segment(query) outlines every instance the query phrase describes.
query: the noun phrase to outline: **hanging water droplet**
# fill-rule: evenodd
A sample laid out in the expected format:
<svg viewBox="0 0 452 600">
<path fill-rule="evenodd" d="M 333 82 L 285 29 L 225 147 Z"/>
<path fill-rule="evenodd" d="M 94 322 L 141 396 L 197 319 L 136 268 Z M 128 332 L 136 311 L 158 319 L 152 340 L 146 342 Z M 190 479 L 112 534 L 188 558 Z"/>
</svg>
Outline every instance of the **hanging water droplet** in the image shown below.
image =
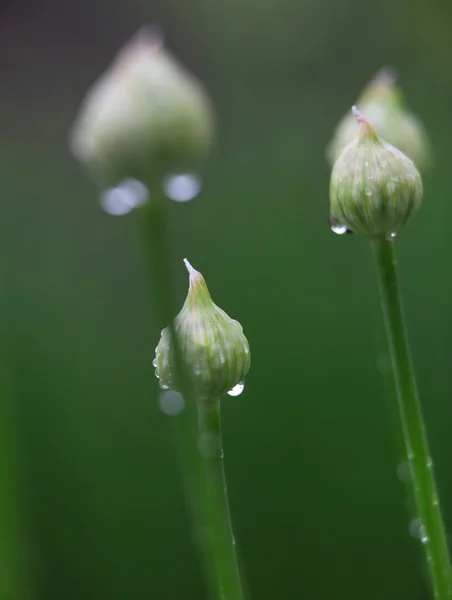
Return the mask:
<svg viewBox="0 0 452 600">
<path fill-rule="evenodd" d="M 409 527 L 409 532 L 411 536 L 417 539 L 420 539 L 420 531 L 422 523 L 420 519 L 419 518 L 415 518 L 410 522 Z"/>
<path fill-rule="evenodd" d="M 411 483 L 411 471 L 409 463 L 406 461 L 404 461 L 397 466 L 397 478 L 401 481 L 405 483 Z"/>
<path fill-rule="evenodd" d="M 160 381 L 159 382 L 159 387 L 163 390 L 168 390 L 169 388 L 170 387 L 166 385 Z"/>
<path fill-rule="evenodd" d="M 227 392 L 228 395 L 233 396 L 238 396 L 243 392 L 244 388 L 245 387 L 244 382 L 238 382 L 234 387 Z"/>
<path fill-rule="evenodd" d="M 176 175 L 171 175 L 165 178 L 163 182 L 163 187 L 165 195 L 172 200 L 178 202 L 186 202 L 191 200 L 197 196 L 201 189 L 201 180 L 197 175 L 191 174 L 174 174 Z"/>
<path fill-rule="evenodd" d="M 417 518 L 412 520 L 409 526 L 409 531 L 411 536 L 415 538 L 420 540 L 423 544 L 427 544 L 429 541 L 429 539 L 425 525 L 422 522 L 420 518 Z"/>
<path fill-rule="evenodd" d="M 100 198 L 100 204 L 103 210 L 110 215 L 119 216 L 125 215 L 135 208 L 144 204 L 148 201 L 149 195 L 148 189 L 141 181 L 134 179 L 125 179 L 117 186 L 103 191 Z"/>
<path fill-rule="evenodd" d="M 420 528 L 419 535 L 420 533 L 420 539 L 423 544 L 427 544 L 429 542 L 429 538 L 426 530 L 425 525 L 422 524 Z"/>
<path fill-rule="evenodd" d="M 177 392 L 171 390 L 169 391 L 165 391 L 160 394 L 158 400 L 158 404 L 163 413 L 170 416 L 175 416 L 181 413 L 184 409 L 185 403 L 183 396 Z"/>
<path fill-rule="evenodd" d="M 152 362 L 153 367 L 157 367 L 157 358 L 154 358 Z"/>
<path fill-rule="evenodd" d="M 330 219 L 330 227 L 332 232 L 338 235 L 342 235 L 344 234 L 351 233 L 346 226 L 338 223 L 333 219 Z"/>
</svg>

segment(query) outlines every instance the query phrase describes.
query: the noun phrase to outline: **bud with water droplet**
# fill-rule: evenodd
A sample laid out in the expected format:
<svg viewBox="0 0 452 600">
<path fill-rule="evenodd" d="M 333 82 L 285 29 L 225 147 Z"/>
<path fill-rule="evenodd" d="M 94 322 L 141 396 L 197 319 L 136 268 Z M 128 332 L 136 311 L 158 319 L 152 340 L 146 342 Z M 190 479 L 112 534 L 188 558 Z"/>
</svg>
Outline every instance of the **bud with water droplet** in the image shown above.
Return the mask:
<svg viewBox="0 0 452 600">
<path fill-rule="evenodd" d="M 332 222 L 342 225 L 353 232 L 369 237 L 394 237 L 405 224 L 408 219 L 420 206 L 423 190 L 420 174 L 412 161 L 396 148 L 379 139 L 370 123 L 353 107 L 353 113 L 359 125 L 358 137 L 344 149 L 333 167 L 330 183 L 330 210 Z"/>
<path fill-rule="evenodd" d="M 143 28 L 119 53 L 109 68 L 89 90 L 83 102 L 71 134 L 71 147 L 75 155 L 94 175 L 104 185 L 115 185 L 123 179 L 132 178 L 151 184 L 172 173 L 197 171 L 202 165 L 209 151 L 213 136 L 213 112 L 209 98 L 200 83 L 168 53 L 163 44 L 162 37 L 150 28 Z"/>
<path fill-rule="evenodd" d="M 382 69 L 363 91 L 358 99 L 357 104 L 372 124 L 378 136 L 397 148 L 413 160 L 419 169 L 426 170 L 431 162 L 431 147 L 424 127 L 420 120 L 408 110 L 401 88 L 397 85 L 395 72 L 390 69 Z M 340 121 L 334 133 L 333 138 L 327 149 L 327 158 L 332 166 L 344 148 L 356 137 L 358 129 L 356 122 L 352 115 L 348 112 Z"/>
<path fill-rule="evenodd" d="M 188 375 L 200 400 L 205 401 L 213 401 L 233 389 L 243 388 L 243 381 L 250 367 L 250 356 L 249 345 L 240 323 L 232 319 L 212 301 L 203 276 L 185 260 L 189 275 L 189 291 L 183 307 L 173 322 L 181 355 Z M 156 349 L 156 357 L 153 364 L 156 368 L 156 375 L 164 386 L 177 390 L 177 383 L 175 379 L 174 351 L 172 347 L 170 330 L 167 328 L 162 331 L 161 339 Z M 237 391 L 232 395 L 238 395 Z"/>
</svg>

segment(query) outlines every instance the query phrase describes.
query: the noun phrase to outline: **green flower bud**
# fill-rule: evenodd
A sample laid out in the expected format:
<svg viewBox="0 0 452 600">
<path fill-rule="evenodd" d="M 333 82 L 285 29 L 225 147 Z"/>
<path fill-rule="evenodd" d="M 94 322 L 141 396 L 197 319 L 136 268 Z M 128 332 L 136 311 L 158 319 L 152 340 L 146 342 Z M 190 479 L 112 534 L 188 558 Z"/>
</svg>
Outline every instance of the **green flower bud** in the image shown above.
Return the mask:
<svg viewBox="0 0 452 600">
<path fill-rule="evenodd" d="M 175 173 L 195 171 L 201 167 L 209 151 L 213 136 L 213 113 L 210 101 L 200 83 L 164 49 L 161 36 L 146 28 L 139 32 L 119 53 L 109 68 L 91 88 L 84 99 L 71 134 L 71 147 L 74 154 L 93 174 L 104 185 L 114 185 L 125 179 L 132 178 L 146 183 L 160 181 L 164 176 Z"/>
<path fill-rule="evenodd" d="M 343 150 L 333 167 L 330 183 L 330 209 L 332 230 L 343 234 L 347 229 L 355 233 L 369 237 L 394 237 L 405 224 L 407 220 L 420 206 L 423 190 L 420 174 L 412 161 L 396 148 L 379 139 L 369 122 L 353 107 L 352 111 L 359 125 L 358 137 Z"/>
<path fill-rule="evenodd" d="M 413 160 L 419 169 L 426 170 L 430 164 L 431 148 L 423 125 L 406 107 L 402 91 L 396 84 L 394 73 L 388 70 L 382 70 L 376 76 L 372 82 L 365 88 L 357 102 L 363 112 L 372 124 L 378 136 L 394 146 L 400 150 Z M 336 129 L 331 142 L 327 149 L 327 160 L 332 165 L 346 145 L 350 143 L 356 137 L 358 130 L 356 122 L 351 114 L 347 113 L 341 120 Z"/>
<path fill-rule="evenodd" d="M 237 395 L 243 391 L 245 377 L 250 367 L 250 356 L 249 345 L 240 323 L 232 319 L 212 301 L 203 276 L 191 266 L 186 259 L 184 261 L 189 272 L 189 291 L 182 309 L 174 321 L 175 330 L 182 357 L 189 376 L 199 399 L 203 401 L 214 401 L 227 392 L 231 395 Z M 171 335 L 168 327 L 162 331 L 161 339 L 156 349 L 156 357 L 153 363 L 162 388 L 170 388 L 178 390 L 174 375 L 174 352 L 171 346 Z"/>
</svg>

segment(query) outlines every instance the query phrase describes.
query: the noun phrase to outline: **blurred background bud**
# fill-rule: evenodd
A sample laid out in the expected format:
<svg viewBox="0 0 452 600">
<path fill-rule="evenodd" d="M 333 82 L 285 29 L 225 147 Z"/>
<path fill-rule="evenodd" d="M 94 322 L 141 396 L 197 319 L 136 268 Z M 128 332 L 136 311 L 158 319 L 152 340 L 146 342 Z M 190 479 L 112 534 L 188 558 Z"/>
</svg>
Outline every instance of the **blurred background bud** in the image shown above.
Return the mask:
<svg viewBox="0 0 452 600">
<path fill-rule="evenodd" d="M 358 124 L 358 134 L 355 140 L 345 147 L 333 167 L 330 184 L 330 200 L 331 222 L 345 227 L 355 233 L 370 237 L 395 237 L 410 216 L 419 208 L 422 198 L 422 184 L 420 174 L 412 161 L 396 148 L 378 138 L 371 125 L 354 106 L 351 114 Z"/>
<path fill-rule="evenodd" d="M 396 74 L 394 70 L 387 68 L 381 70 L 367 86 L 357 100 L 357 104 L 372 124 L 377 134 L 383 139 L 400 150 L 410 158 L 422 172 L 428 168 L 431 161 L 431 147 L 422 123 L 407 108 L 401 88 L 396 84 Z M 333 138 L 327 149 L 327 159 L 332 166 L 340 152 L 357 136 L 358 126 L 352 114 L 348 112 L 340 121 L 334 133 Z"/>
<path fill-rule="evenodd" d="M 213 111 L 209 98 L 200 83 L 168 53 L 164 46 L 161 34 L 152 28 L 144 27 L 120 51 L 109 68 L 93 85 L 86 95 L 72 130 L 70 143 L 73 153 L 93 174 L 103 185 L 114 185 L 127 178 L 133 178 L 151 184 L 172 173 L 197 170 L 202 167 L 212 143 L 214 126 Z"/>
</svg>

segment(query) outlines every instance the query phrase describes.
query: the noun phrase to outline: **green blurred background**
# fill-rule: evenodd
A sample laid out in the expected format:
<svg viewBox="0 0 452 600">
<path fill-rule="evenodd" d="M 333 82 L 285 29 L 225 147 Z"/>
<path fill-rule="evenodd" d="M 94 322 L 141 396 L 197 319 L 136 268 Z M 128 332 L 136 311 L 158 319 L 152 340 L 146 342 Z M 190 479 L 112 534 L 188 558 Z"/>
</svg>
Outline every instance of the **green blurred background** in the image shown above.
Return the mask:
<svg viewBox="0 0 452 600">
<path fill-rule="evenodd" d="M 146 265 L 138 235 L 137 214 L 117 218 L 101 212 L 96 189 L 72 158 L 67 147 L 68 130 L 85 91 L 107 65 L 115 52 L 144 21 L 162 25 L 169 47 L 208 86 L 217 107 L 220 143 L 206 173 L 202 192 L 194 202 L 169 206 L 172 222 L 172 275 L 182 304 L 188 280 L 181 260 L 185 255 L 205 276 L 214 300 L 245 327 L 254 359 L 243 396 L 223 399 L 223 422 L 227 477 L 235 531 L 252 599 L 422 600 L 429 597 L 420 542 L 409 535 L 409 522 L 414 518 L 407 487 L 395 474 L 404 457 L 388 378 L 373 267 L 367 242 L 353 236 L 335 237 L 328 228 L 328 170 L 323 153 L 335 125 L 376 71 L 387 64 L 397 67 L 410 107 L 425 121 L 435 149 L 435 167 L 425 180 L 425 203 L 398 241 L 402 284 L 419 384 L 446 521 L 452 532 L 451 427 L 452 296 L 450 170 L 452 6 L 447 0 L 322 0 L 42 0 L 3 1 L 0 10 L 1 135 L 0 139 L 3 344 L 9 372 L 15 436 L 26 533 L 22 542 L 36 598 L 59 599 L 207 598 L 184 506 L 169 418 L 157 408 L 158 389 L 151 362 L 162 324 L 154 313 Z"/>
</svg>

